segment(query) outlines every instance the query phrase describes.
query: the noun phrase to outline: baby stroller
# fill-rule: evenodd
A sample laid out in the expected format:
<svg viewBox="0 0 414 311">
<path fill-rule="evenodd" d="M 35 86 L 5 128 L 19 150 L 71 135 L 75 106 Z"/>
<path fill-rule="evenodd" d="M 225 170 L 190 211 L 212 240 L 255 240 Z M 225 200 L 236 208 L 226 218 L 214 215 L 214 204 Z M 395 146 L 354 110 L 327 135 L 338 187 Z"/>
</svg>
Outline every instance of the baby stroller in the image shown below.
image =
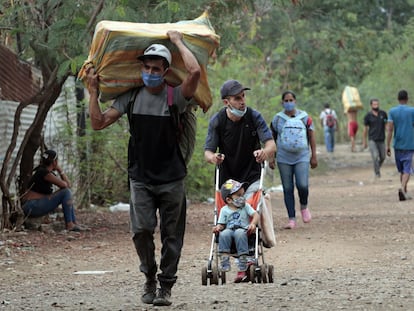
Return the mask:
<svg viewBox="0 0 414 311">
<path fill-rule="evenodd" d="M 265 263 L 264 256 L 264 248 L 272 248 L 275 244 L 275 238 L 273 230 L 273 221 L 271 213 L 270 198 L 265 193 L 263 189 L 263 182 L 265 171 L 264 163 L 262 164 L 259 189 L 252 197 L 247 200 L 258 213 L 260 217 L 260 221 L 256 229 L 255 233 L 249 236 L 249 255 L 251 259 L 247 271 L 248 281 L 255 283 L 273 283 L 274 279 L 274 269 L 273 265 Z M 211 246 L 207 266 L 203 267 L 201 272 L 202 280 L 202 285 L 218 285 L 220 279 L 223 286 L 226 282 L 226 272 L 220 271 L 219 267 L 218 244 L 218 234 L 212 233 Z M 215 191 L 214 225 L 218 225 L 217 224 L 221 208 L 226 204 L 222 198 L 219 185 L 219 166 L 216 167 Z M 235 247 L 231 257 L 237 257 Z M 262 234 L 265 230 L 266 236 Z"/>
</svg>

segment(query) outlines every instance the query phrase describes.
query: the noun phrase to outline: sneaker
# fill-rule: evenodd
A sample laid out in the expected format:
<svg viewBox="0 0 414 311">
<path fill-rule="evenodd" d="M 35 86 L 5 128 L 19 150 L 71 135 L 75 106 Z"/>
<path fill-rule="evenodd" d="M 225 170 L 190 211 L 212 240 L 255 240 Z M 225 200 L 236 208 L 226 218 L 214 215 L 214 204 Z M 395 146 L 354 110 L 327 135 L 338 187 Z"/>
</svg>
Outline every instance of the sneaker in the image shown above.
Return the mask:
<svg viewBox="0 0 414 311">
<path fill-rule="evenodd" d="M 157 284 L 155 279 L 153 280 L 147 280 L 145 284 L 144 285 L 144 292 L 142 296 L 141 297 L 141 301 L 146 304 L 153 304 L 154 299 L 156 296 L 156 286 Z"/>
<path fill-rule="evenodd" d="M 248 282 L 248 277 L 246 271 L 239 271 L 237 274 L 235 279 L 234 280 L 235 283 L 246 282 Z"/>
<path fill-rule="evenodd" d="M 170 302 L 171 294 L 171 289 L 163 288 L 159 288 L 156 296 L 153 300 L 153 305 L 156 306 L 168 306 L 172 304 L 171 300 Z"/>
<path fill-rule="evenodd" d="M 302 219 L 304 223 L 308 223 L 310 222 L 312 217 L 311 216 L 311 212 L 310 214 L 309 208 L 306 208 L 301 210 L 302 218 Z"/>
<path fill-rule="evenodd" d="M 231 270 L 230 259 L 230 257 L 228 256 L 221 256 L 221 263 L 220 270 L 223 272 L 227 272 Z"/>
<path fill-rule="evenodd" d="M 401 190 L 400 188 L 398 192 L 399 200 L 401 201 L 410 200 L 413 198 L 409 195 L 407 194 L 409 193 L 403 192 L 402 188 Z"/>
<path fill-rule="evenodd" d="M 288 224 L 283 228 L 286 229 L 292 229 L 296 228 L 296 221 L 294 220 L 289 220 Z"/>
<path fill-rule="evenodd" d="M 401 201 L 410 200 L 413 198 L 409 195 L 407 195 L 409 194 L 405 192 L 401 189 L 400 188 L 398 192 L 399 200 Z"/>
<path fill-rule="evenodd" d="M 398 196 L 400 201 L 405 201 L 406 199 L 403 191 L 401 190 L 403 189 L 399 189 L 398 192 Z"/>
</svg>

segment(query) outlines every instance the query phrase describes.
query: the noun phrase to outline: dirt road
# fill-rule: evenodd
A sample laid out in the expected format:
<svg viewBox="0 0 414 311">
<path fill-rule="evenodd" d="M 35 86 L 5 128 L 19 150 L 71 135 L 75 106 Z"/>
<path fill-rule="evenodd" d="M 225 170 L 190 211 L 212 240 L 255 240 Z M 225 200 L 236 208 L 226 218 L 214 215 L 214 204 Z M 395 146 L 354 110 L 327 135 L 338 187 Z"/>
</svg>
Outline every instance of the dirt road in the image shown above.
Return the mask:
<svg viewBox="0 0 414 311">
<path fill-rule="evenodd" d="M 128 229 L 128 213 L 80 213 L 79 218 L 93 229 L 78 235 L 69 235 L 60 231 L 47 233 L 32 231 L 25 234 L 4 233 L 0 235 L 0 310 L 154 310 L 158 309 L 183 310 L 407 310 L 414 310 L 414 230 L 414 201 L 399 202 L 397 195 L 399 177 L 391 160 L 384 164 L 381 180 L 374 180 L 368 150 L 350 154 L 348 146 L 338 146 L 334 157 L 328 157 L 320 145 L 320 166 L 311 176 L 310 203 L 313 219 L 310 224 L 303 224 L 300 219 L 296 230 L 282 230 L 287 217 L 281 192 L 272 193 L 273 211 L 277 240 L 277 246 L 265 250 L 265 261 L 275 266 L 274 283 L 263 284 L 231 283 L 235 271 L 228 272 L 228 284 L 201 286 L 201 269 L 206 265 L 210 244 L 213 206 L 208 204 L 194 204 L 190 206 L 185 244 L 176 285 L 173 289 L 173 303 L 171 307 L 154 307 L 142 304 L 139 300 L 143 277 L 138 271 L 138 259 L 134 252 Z M 408 188 L 414 190 L 414 184 L 411 180 Z"/>
</svg>

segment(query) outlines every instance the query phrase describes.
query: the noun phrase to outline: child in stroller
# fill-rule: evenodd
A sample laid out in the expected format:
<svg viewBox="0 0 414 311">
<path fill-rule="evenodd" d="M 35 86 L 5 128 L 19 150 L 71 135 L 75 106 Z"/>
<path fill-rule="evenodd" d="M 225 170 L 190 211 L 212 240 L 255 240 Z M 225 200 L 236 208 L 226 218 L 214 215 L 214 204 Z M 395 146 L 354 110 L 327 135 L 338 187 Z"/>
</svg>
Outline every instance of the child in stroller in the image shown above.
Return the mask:
<svg viewBox="0 0 414 311">
<path fill-rule="evenodd" d="M 230 179 L 221 186 L 221 196 L 226 204 L 221 209 L 217 225 L 213 228 L 213 232 L 219 235 L 219 245 L 218 250 L 221 262 L 220 269 L 223 273 L 230 271 L 230 259 L 232 242 L 234 242 L 238 258 L 238 272 L 234 282 L 240 282 L 247 281 L 248 277 L 246 272 L 248 268 L 247 261 L 247 255 L 249 254 L 248 235 L 255 233 L 256 227 L 259 221 L 259 215 L 251 205 L 246 202 L 244 195 L 245 189 L 242 187 L 246 184 Z"/>
</svg>

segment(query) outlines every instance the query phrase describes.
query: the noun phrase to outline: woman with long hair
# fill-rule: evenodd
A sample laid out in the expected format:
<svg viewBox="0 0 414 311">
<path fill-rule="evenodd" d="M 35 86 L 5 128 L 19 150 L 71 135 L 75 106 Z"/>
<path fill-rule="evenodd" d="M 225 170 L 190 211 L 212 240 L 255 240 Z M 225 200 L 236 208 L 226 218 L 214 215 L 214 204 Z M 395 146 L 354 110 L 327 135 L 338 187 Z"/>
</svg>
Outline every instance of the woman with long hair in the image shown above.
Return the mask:
<svg viewBox="0 0 414 311">
<path fill-rule="evenodd" d="M 55 150 L 46 150 L 41 157 L 40 164 L 34 169 L 34 173 L 30 179 L 28 191 L 23 195 L 23 206 L 22 206 L 24 213 L 27 217 L 41 217 L 55 210 L 60 204 L 62 207 L 67 231 L 81 231 L 81 227 L 76 224 L 72 193 L 70 189 L 71 185 L 67 175 L 62 170 L 58 163 L 58 156 Z M 53 186 L 57 186 L 60 190 L 53 192 Z"/>
</svg>

